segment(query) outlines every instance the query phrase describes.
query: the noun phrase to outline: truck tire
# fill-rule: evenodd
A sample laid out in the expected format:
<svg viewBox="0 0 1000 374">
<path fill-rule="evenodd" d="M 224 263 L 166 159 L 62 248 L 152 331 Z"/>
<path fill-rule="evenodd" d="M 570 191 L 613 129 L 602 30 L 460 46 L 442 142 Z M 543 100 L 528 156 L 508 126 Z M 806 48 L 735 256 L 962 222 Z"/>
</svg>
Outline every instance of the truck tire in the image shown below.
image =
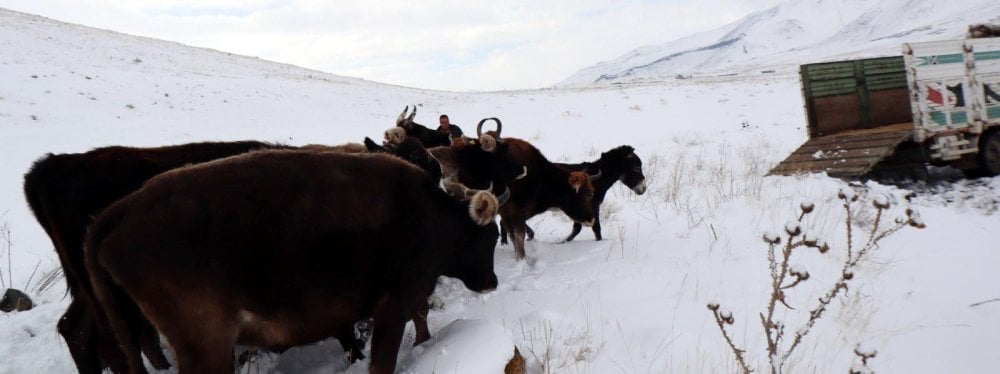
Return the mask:
<svg viewBox="0 0 1000 374">
<path fill-rule="evenodd" d="M 976 155 L 977 161 L 977 175 L 984 177 L 992 177 L 1000 175 L 1000 131 L 990 131 L 981 140 L 978 154 Z"/>
</svg>

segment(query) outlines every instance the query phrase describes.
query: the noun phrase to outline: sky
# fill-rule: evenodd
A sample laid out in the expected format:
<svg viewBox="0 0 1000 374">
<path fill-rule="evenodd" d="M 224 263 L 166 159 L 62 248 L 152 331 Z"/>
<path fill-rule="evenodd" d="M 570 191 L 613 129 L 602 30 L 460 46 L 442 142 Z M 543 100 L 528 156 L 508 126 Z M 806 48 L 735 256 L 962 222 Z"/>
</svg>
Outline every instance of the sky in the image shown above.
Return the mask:
<svg viewBox="0 0 1000 374">
<path fill-rule="evenodd" d="M 410 87 L 454 91 L 490 91 L 550 87 L 585 67 L 616 58 L 640 46 L 665 43 L 692 33 L 725 25 L 751 12 L 777 4 L 782 0 L 657 0 L 637 1 L 554 0 L 524 1 L 388 0 L 344 1 L 297 0 L 285 1 L 259 0 L 134 0 L 0 0 L 0 7 L 82 25 L 251 56 L 337 74 Z"/>
</svg>

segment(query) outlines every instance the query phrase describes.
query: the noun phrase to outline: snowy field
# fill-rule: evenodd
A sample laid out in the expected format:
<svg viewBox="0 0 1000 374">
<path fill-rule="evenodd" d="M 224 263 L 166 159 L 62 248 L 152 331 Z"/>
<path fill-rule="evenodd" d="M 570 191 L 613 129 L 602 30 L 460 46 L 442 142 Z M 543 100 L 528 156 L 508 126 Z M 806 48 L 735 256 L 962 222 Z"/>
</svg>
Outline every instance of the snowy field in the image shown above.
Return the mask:
<svg viewBox="0 0 1000 374">
<path fill-rule="evenodd" d="M 792 332 L 807 319 L 805 313 L 832 284 L 845 255 L 844 213 L 835 194 L 846 187 L 862 195 L 854 219 L 862 225 L 872 221 L 871 199 L 880 195 L 893 204 L 886 216 L 890 222 L 908 207 L 919 211 L 928 227 L 922 230 L 907 228 L 886 240 L 859 269 L 846 295 L 837 299 L 789 361 L 789 372 L 844 373 L 856 360 L 853 351 L 858 342 L 879 350 L 870 365 L 875 371 L 906 373 L 983 373 L 1000 371 L 1000 302 L 977 303 L 1000 298 L 1000 213 L 1000 178 L 970 181 L 945 178 L 899 186 L 848 183 L 821 175 L 765 177 L 766 171 L 806 140 L 798 82 L 794 76 L 755 76 L 590 89 L 465 93 L 436 92 L 377 84 L 229 54 L 65 24 L 0 9 L 0 224 L 9 229 L 11 241 L 0 241 L 0 273 L 34 298 L 38 307 L 28 312 L 0 314 L 0 373 L 67 373 L 76 370 L 55 325 L 69 301 L 61 285 L 36 293 L 38 274 L 59 266 L 50 242 L 32 216 L 22 194 L 22 177 L 34 160 L 48 152 L 80 152 L 106 145 L 153 146 L 197 141 L 255 139 L 293 144 L 358 142 L 366 135 L 379 139 L 405 105 L 419 104 L 417 121 L 431 126 L 442 112 L 469 132 L 480 118 L 496 116 L 503 120 L 505 135 L 529 140 L 554 161 L 595 160 L 601 152 L 625 143 L 634 146 L 643 160 L 649 188 L 641 197 L 620 185 L 613 188 L 604 204 L 603 241 L 595 241 L 588 228 L 572 243 L 560 244 L 572 225 L 563 215 L 547 213 L 530 221 L 538 236 L 528 246 L 528 261 L 515 261 L 512 246 L 498 246 L 495 259 L 500 288 L 485 296 L 466 291 L 457 280 L 442 279 L 436 293 L 438 307 L 428 316 L 434 340 L 412 349 L 413 330 L 409 328 L 399 355 L 400 369 L 416 372 L 485 372 L 509 357 L 512 342 L 526 358 L 531 372 L 634 373 L 659 372 L 696 373 L 733 372 L 738 370 L 706 304 L 715 300 L 733 312 L 736 321 L 728 330 L 759 372 L 766 370 L 766 344 L 757 314 L 764 310 L 770 290 L 764 232 L 778 232 L 799 213 L 799 203 L 813 202 L 817 209 L 806 218 L 802 227 L 826 240 L 833 249 L 825 255 L 803 250 L 792 259 L 813 277 L 790 292 L 787 303 L 797 310 L 778 314 Z M 261 358 L 241 370 L 292 373 L 367 372 L 367 360 L 349 366 L 333 340 Z M 855 229 L 856 240 L 867 238 L 862 229 Z"/>
</svg>

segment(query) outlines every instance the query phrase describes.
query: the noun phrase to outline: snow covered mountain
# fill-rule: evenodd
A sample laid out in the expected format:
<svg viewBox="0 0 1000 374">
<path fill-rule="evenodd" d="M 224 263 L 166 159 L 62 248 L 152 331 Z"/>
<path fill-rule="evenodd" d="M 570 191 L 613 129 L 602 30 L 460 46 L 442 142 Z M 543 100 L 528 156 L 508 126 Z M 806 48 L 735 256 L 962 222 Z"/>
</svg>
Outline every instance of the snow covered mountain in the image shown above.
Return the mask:
<svg viewBox="0 0 1000 374">
<path fill-rule="evenodd" d="M 901 43 L 906 42 L 962 38 L 969 24 L 985 22 L 1000 22 L 1000 2 L 985 0 L 971 0 L 948 2 L 929 0 L 791 0 L 770 8 L 755 12 L 731 24 L 712 30 L 698 33 L 660 45 L 644 46 L 611 61 L 602 62 L 582 70 L 561 82 L 557 86 L 574 86 L 670 79 L 680 75 L 760 74 L 761 70 L 792 71 L 799 64 L 838 59 L 898 55 Z"/>
<path fill-rule="evenodd" d="M 993 373 L 1000 363 L 994 347 L 1000 332 L 1000 303 L 997 298 L 1000 228 L 1000 177 L 970 181 L 941 181 L 909 189 L 870 183 L 852 185 L 823 175 L 765 176 L 766 171 L 806 139 L 799 85 L 791 76 L 765 75 L 672 81 L 668 84 L 482 93 L 452 93 L 385 85 L 227 53 L 85 27 L 0 9 L 0 264 L 0 291 L 11 285 L 21 288 L 36 302 L 31 311 L 0 314 L 0 373 L 75 373 L 73 361 L 56 325 L 69 304 L 63 281 L 44 288 L 38 280 L 60 268 L 52 243 L 28 209 L 23 192 L 23 174 L 45 153 L 81 152 L 107 145 L 152 146 L 212 140 L 254 139 L 292 144 L 357 142 L 366 136 L 379 137 L 405 105 L 420 105 L 417 120 L 429 125 L 443 112 L 470 133 L 481 117 L 502 117 L 505 135 L 529 140 L 553 161 L 594 161 L 604 151 L 628 143 L 642 159 L 648 188 L 641 196 L 617 183 L 602 205 L 603 240 L 597 242 L 588 228 L 570 243 L 562 243 L 572 224 L 560 213 L 547 212 L 529 221 L 538 236 L 527 245 L 528 261 L 516 261 L 510 245 L 496 247 L 495 269 L 501 285 L 486 296 L 469 291 L 457 280 L 441 278 L 428 319 L 433 339 L 413 348 L 414 329 L 408 328 L 398 356 L 400 372 L 494 372 L 511 355 L 510 342 L 520 349 L 530 373 L 736 373 L 732 353 L 705 304 L 714 300 L 733 313 L 735 324 L 728 329 L 757 372 L 767 371 L 764 334 L 757 316 L 772 293 L 763 232 L 781 232 L 808 201 L 816 207 L 800 228 L 827 241 L 833 249 L 825 255 L 810 250 L 796 256 L 792 265 L 813 275 L 789 293 L 786 302 L 798 310 L 775 313 L 792 332 L 807 321 L 807 312 L 840 272 L 846 246 L 845 216 L 836 197 L 841 188 L 861 193 L 855 216 L 867 224 L 872 218 L 871 197 L 887 197 L 893 207 L 882 218 L 893 219 L 910 207 L 924 214 L 927 229 L 908 230 L 886 239 L 858 271 L 849 291 L 837 300 L 791 358 L 787 372 L 842 373 L 855 359 L 854 347 L 861 341 L 878 349 L 872 370 L 908 373 L 938 372 Z M 289 373 L 368 373 L 368 359 L 349 364 L 338 342 L 327 340 L 252 360 L 240 372 Z"/>
</svg>

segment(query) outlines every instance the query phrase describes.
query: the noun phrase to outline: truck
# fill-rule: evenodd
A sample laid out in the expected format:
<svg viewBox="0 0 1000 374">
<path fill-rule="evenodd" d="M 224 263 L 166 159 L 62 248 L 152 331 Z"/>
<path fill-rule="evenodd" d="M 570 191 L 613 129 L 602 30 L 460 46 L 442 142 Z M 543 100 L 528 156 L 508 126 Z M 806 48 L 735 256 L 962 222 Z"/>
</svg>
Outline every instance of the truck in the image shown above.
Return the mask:
<svg viewBox="0 0 1000 374">
<path fill-rule="evenodd" d="M 832 177 L 843 178 L 926 177 L 926 165 L 949 166 L 962 170 L 968 177 L 988 177 L 1000 175 L 1000 37 L 910 43 L 903 43 L 901 56 L 816 63 L 801 65 L 799 71 L 809 139 L 789 156 L 770 171 L 768 175 L 789 175 L 801 173 L 825 172 Z"/>
</svg>

